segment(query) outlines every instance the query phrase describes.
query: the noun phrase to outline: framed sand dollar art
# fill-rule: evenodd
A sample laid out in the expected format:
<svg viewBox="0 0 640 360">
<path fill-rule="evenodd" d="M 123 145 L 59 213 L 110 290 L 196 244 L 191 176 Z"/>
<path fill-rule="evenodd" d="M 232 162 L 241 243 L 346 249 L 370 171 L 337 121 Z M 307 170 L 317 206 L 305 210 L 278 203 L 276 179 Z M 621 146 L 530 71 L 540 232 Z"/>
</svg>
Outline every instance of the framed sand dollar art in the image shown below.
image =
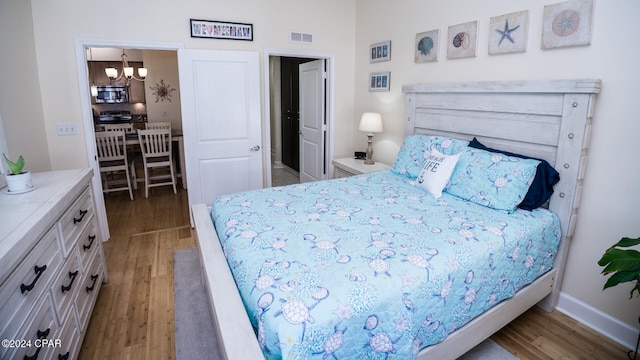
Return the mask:
<svg viewBox="0 0 640 360">
<path fill-rule="evenodd" d="M 593 0 L 576 0 L 545 6 L 544 9 L 541 49 L 548 49 L 573 46 L 590 45 L 591 36 L 593 5 Z"/>
</svg>

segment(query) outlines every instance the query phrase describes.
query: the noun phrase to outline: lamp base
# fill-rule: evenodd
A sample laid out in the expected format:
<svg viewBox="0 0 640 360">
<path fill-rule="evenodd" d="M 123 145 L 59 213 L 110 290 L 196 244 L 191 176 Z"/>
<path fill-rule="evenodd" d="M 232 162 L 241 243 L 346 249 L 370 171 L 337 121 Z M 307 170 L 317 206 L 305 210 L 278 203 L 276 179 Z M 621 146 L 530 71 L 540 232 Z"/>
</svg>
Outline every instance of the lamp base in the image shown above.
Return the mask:
<svg viewBox="0 0 640 360">
<path fill-rule="evenodd" d="M 366 155 L 364 163 L 366 165 L 371 165 L 375 164 L 375 163 L 372 158 L 373 153 L 372 142 L 373 134 L 369 133 L 371 134 L 367 134 L 368 138 L 368 143 L 366 151 Z"/>
</svg>

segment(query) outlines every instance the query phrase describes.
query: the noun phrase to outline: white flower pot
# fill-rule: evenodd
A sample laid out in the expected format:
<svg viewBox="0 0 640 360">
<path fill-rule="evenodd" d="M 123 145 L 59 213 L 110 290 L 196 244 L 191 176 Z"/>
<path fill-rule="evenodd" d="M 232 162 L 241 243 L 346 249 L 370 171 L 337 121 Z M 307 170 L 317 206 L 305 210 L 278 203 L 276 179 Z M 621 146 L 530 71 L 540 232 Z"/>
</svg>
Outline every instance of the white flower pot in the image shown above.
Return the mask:
<svg viewBox="0 0 640 360">
<path fill-rule="evenodd" d="M 31 175 L 30 171 L 25 171 L 17 175 L 9 174 L 6 175 L 6 179 L 8 187 L 8 192 L 17 194 L 27 192 L 33 189 L 33 185 L 31 181 Z"/>
</svg>

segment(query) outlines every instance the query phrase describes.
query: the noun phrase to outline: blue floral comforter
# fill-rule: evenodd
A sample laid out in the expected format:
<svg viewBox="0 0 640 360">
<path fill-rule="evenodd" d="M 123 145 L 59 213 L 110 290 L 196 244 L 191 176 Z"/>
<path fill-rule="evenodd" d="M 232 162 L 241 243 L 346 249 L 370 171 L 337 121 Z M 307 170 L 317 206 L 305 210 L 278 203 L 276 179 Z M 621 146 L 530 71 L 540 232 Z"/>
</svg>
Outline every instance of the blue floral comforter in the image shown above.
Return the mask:
<svg viewBox="0 0 640 360">
<path fill-rule="evenodd" d="M 448 194 L 436 199 L 407 180 L 388 170 L 341 179 L 258 190 L 219 197 L 214 203 L 211 215 L 246 308 L 256 329 L 258 340 L 267 359 L 412 359 L 422 347 L 441 342 L 446 336 L 502 300 L 507 298 L 551 268 L 560 238 L 559 219 L 544 208 L 532 211 L 517 210 L 511 214 L 474 204 Z"/>
</svg>

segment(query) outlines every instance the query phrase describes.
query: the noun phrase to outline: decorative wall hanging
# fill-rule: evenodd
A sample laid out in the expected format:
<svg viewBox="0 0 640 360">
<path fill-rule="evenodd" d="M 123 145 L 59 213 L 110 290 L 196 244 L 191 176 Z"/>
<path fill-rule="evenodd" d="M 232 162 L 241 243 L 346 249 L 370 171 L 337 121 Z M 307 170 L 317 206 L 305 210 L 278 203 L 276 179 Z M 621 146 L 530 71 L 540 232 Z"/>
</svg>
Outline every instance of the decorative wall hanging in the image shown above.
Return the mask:
<svg viewBox="0 0 640 360">
<path fill-rule="evenodd" d="M 153 95 L 157 96 L 156 97 L 156 104 L 160 101 L 164 102 L 164 99 L 171 103 L 171 100 L 172 92 L 176 90 L 175 88 L 171 88 L 170 84 L 165 84 L 163 79 L 161 79 L 160 83 L 153 86 L 150 86 L 150 88 L 153 92 Z"/>
<path fill-rule="evenodd" d="M 376 72 L 374 73 L 370 73 L 369 78 L 369 91 L 373 92 L 374 91 L 390 91 L 390 72 Z"/>
<path fill-rule="evenodd" d="M 217 21 L 190 19 L 190 25 L 191 37 L 202 38 L 224 39 L 253 41 L 253 25 L 245 23 L 237 23 Z"/>
<path fill-rule="evenodd" d="M 542 49 L 547 49 L 563 47 L 586 45 L 590 45 L 591 35 L 593 4 L 593 0 L 579 0 L 577 1 L 571 1 L 550 5 L 544 7 L 542 38 Z"/>
<path fill-rule="evenodd" d="M 450 26 L 448 30 L 447 58 L 450 59 L 473 57 L 476 55 L 477 39 L 477 21 L 476 21 Z"/>
<path fill-rule="evenodd" d="M 528 33 L 529 12 L 525 10 L 500 16 L 490 18 L 489 50 L 488 51 L 490 55 L 518 52 L 526 52 Z"/>
<path fill-rule="evenodd" d="M 390 61 L 391 51 L 391 41 L 385 41 L 387 42 L 382 42 L 374 44 L 370 46 L 370 63 L 381 62 L 386 61 Z"/>
<path fill-rule="evenodd" d="M 420 63 L 429 62 L 438 60 L 439 38 L 439 30 L 438 29 L 416 34 L 415 43 L 415 62 Z"/>
</svg>

